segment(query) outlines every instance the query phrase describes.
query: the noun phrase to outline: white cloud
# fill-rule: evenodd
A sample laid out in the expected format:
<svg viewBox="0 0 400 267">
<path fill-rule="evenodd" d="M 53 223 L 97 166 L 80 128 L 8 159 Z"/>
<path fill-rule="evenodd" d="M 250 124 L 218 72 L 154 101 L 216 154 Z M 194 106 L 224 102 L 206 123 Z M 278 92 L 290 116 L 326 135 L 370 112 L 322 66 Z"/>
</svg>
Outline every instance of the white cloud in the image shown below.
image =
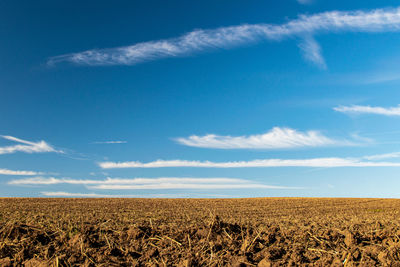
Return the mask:
<svg viewBox="0 0 400 267">
<path fill-rule="evenodd" d="M 57 197 L 64 197 L 87 198 L 189 198 L 187 197 L 216 198 L 214 197 L 222 198 L 233 197 L 229 195 L 215 194 L 198 194 L 194 193 L 182 194 L 150 194 L 142 195 L 144 194 L 136 195 L 131 194 L 127 195 L 115 195 L 91 193 L 75 193 L 59 191 L 60 192 L 41 192 L 42 196 Z"/>
<path fill-rule="evenodd" d="M 32 142 L 24 140 L 11 136 L 1 136 L 0 134 L 0 138 L 1 138 L 15 142 L 19 143 L 21 143 L 17 145 L 0 147 L 0 154 L 9 154 L 19 152 L 30 153 L 34 153 L 53 152 L 62 153 L 62 151 L 58 151 L 55 149 L 50 145 L 44 141 Z"/>
<path fill-rule="evenodd" d="M 50 177 L 46 178 L 42 177 L 35 177 L 33 178 L 18 179 L 9 181 L 8 184 L 13 185 L 49 185 L 62 184 L 87 185 L 90 189 L 123 190 L 150 190 L 173 189 L 221 189 L 243 189 L 247 188 L 280 189 L 299 189 L 299 188 L 276 186 L 262 184 L 247 180 L 232 178 L 183 178 L 172 177 L 150 178 L 135 178 L 131 179 L 109 178 L 102 180 L 84 180 L 65 178 L 58 178 Z"/>
<path fill-rule="evenodd" d="M 124 144 L 128 142 L 126 141 L 101 141 L 97 142 L 92 142 L 95 144 Z"/>
<path fill-rule="evenodd" d="M 44 196 L 55 197 L 63 197 L 90 198 L 129 198 L 133 197 L 136 198 L 143 197 L 143 195 L 109 195 L 105 194 L 89 193 L 72 193 L 59 191 L 57 192 L 42 192 L 40 193 Z"/>
<path fill-rule="evenodd" d="M 335 107 L 334 110 L 340 112 L 344 113 L 365 114 L 375 114 L 389 116 L 400 116 L 400 104 L 396 107 L 387 107 L 389 108 L 381 107 L 362 106 L 360 105 L 353 105 L 351 106 L 343 106 Z"/>
<path fill-rule="evenodd" d="M 392 162 L 370 162 L 352 158 L 338 158 L 332 157 L 330 158 L 293 159 L 262 159 L 247 161 L 214 162 L 208 161 L 169 160 L 159 160 L 147 163 L 143 163 L 138 161 L 122 162 L 103 162 L 99 163 L 99 166 L 104 169 L 123 168 L 150 168 L 173 167 L 187 167 L 210 168 L 239 168 L 270 167 L 400 167 L 400 163 Z"/>
<path fill-rule="evenodd" d="M 31 177 L 33 178 L 28 178 L 13 180 L 9 181 L 8 184 L 13 185 L 51 185 L 58 184 L 62 183 L 62 180 L 57 178 L 51 177 L 46 178 L 44 177 Z"/>
<path fill-rule="evenodd" d="M 251 184 L 253 183 L 245 184 L 185 184 L 163 183 L 159 184 L 131 185 L 123 185 L 119 184 L 113 185 L 103 184 L 89 187 L 93 189 L 112 190 L 152 190 L 159 189 L 157 190 L 166 189 L 187 189 L 198 190 L 229 189 L 248 189 L 252 188 L 267 189 L 294 189 L 287 187 L 274 186 L 259 184 Z"/>
<path fill-rule="evenodd" d="M 400 30 L 400 8 L 387 8 L 367 11 L 333 11 L 310 15 L 300 15 L 297 19 L 291 20 L 283 24 L 247 24 L 236 26 L 223 27 L 209 30 L 196 30 L 176 38 L 145 42 L 123 47 L 90 50 L 53 57 L 48 60 L 49 65 L 61 62 L 70 62 L 75 64 L 96 66 L 105 65 L 132 65 L 161 58 L 186 56 L 198 52 L 220 48 L 226 49 L 260 41 L 265 39 L 275 41 L 293 37 L 308 38 L 317 34 L 332 32 L 336 33 L 348 31 L 357 32 L 387 32 Z M 311 38 L 305 46 L 305 58 L 324 67 L 322 56 L 319 52 L 319 46 Z"/>
<path fill-rule="evenodd" d="M 319 44 L 317 43 L 313 37 L 309 36 L 304 38 L 302 42 L 300 42 L 299 47 L 302 50 L 304 58 L 309 61 L 313 63 L 317 66 L 322 69 L 326 69 L 327 67 L 324 59 L 321 53 L 321 49 Z"/>
<path fill-rule="evenodd" d="M 41 185 L 64 184 L 80 184 L 84 185 L 103 184 L 148 184 L 171 183 L 175 183 L 204 184 L 233 183 L 246 183 L 246 180 L 231 178 L 200 178 L 170 177 L 148 178 L 134 178 L 130 179 L 122 178 L 107 178 L 103 180 L 83 179 L 60 178 L 48 177 L 33 177 L 31 178 L 19 179 L 8 182 L 8 184 L 13 184 L 15 185 L 20 184 Z"/>
<path fill-rule="evenodd" d="M 239 136 L 235 137 L 229 136 L 222 136 L 211 134 L 203 136 L 199 136 L 193 135 L 187 138 L 177 138 L 176 141 L 181 144 L 194 147 L 227 149 L 280 149 L 306 147 L 317 147 L 335 145 L 352 145 L 352 143 L 348 141 L 340 141 L 331 139 L 316 131 L 300 132 L 294 129 L 274 127 L 272 130 L 263 134 L 246 136 Z"/>
<path fill-rule="evenodd" d="M 9 175 L 22 176 L 39 175 L 42 173 L 31 171 L 23 171 L 19 170 L 15 171 L 16 170 L 10 170 L 2 168 L 0 168 L 0 175 Z"/>
<path fill-rule="evenodd" d="M 393 158 L 399 158 L 400 156 L 400 152 L 394 152 L 392 153 L 378 154 L 376 155 L 366 156 L 363 158 L 370 160 L 379 160 Z"/>
<path fill-rule="evenodd" d="M 356 132 L 349 135 L 351 136 L 353 140 L 357 140 L 358 144 L 372 144 L 376 141 L 374 139 L 367 137 L 362 136 L 360 135 Z"/>
</svg>

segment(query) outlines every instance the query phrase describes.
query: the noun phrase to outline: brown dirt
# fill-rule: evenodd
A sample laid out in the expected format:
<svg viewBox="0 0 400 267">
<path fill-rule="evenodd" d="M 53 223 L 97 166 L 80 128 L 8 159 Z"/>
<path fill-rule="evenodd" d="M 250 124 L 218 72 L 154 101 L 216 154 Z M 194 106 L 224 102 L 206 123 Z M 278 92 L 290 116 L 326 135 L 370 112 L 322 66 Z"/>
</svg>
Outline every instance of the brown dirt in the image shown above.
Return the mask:
<svg viewBox="0 0 400 267">
<path fill-rule="evenodd" d="M 400 266 L 400 200 L 384 199 L 328 199 L 306 198 L 258 198 L 254 199 L 32 199 L 0 199 L 0 266 L 175 266 L 300 266 Z"/>
</svg>

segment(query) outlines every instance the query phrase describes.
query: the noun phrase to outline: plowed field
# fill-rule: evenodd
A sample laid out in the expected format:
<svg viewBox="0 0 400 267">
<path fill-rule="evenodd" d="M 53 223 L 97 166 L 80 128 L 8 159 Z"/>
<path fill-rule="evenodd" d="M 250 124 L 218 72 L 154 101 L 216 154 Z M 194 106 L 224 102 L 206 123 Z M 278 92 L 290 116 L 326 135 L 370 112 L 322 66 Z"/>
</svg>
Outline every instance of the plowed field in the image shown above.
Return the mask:
<svg viewBox="0 0 400 267">
<path fill-rule="evenodd" d="M 390 199 L 343 199 L 287 198 L 225 199 L 32 199 L 22 198 L 12 199 L 2 198 L 0 202 L 0 266 L 198 266 L 343 266 L 400 266 L 400 200 Z"/>
</svg>

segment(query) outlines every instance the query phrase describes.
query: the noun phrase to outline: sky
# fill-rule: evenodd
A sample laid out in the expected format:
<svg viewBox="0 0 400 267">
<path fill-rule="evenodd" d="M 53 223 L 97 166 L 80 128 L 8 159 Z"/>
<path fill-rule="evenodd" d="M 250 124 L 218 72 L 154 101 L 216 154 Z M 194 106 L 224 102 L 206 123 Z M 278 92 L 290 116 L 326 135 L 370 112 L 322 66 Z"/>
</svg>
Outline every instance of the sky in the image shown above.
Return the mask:
<svg viewBox="0 0 400 267">
<path fill-rule="evenodd" d="M 187 198 L 278 197 L 400 197 L 400 51 L 400 7 L 398 1 L 357 1 L 298 0 L 270 1 L 253 0 L 187 1 L 6 1 L 0 3 L 0 197 L 102 197 Z"/>
</svg>

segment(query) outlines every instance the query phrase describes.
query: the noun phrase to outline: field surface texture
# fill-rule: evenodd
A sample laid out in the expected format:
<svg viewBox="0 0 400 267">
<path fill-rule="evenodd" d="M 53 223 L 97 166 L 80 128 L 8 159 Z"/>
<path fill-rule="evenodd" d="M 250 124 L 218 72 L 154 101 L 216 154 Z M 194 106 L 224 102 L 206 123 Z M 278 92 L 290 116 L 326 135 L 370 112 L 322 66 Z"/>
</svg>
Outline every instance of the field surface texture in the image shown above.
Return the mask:
<svg viewBox="0 0 400 267">
<path fill-rule="evenodd" d="M 334 199 L 300 198 L 210 199 L 11 199 L 2 198 L 0 202 L 0 266 L 207 266 L 396 266 L 400 266 L 400 200 L 388 199 Z"/>
</svg>

